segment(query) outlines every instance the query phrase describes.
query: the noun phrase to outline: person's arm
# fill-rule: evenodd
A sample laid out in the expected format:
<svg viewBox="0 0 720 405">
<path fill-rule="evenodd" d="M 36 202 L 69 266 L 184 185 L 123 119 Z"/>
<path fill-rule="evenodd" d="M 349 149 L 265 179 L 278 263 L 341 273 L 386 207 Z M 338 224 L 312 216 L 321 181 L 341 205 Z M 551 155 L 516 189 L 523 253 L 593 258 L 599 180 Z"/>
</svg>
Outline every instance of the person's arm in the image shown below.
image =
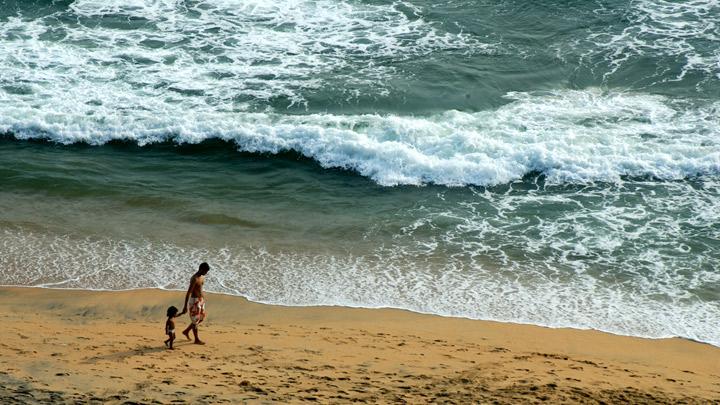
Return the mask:
<svg viewBox="0 0 720 405">
<path fill-rule="evenodd" d="M 191 282 L 185 297 L 183 308 L 181 314 L 183 314 L 187 313 L 188 308 L 187 307 L 189 298 L 191 293 L 194 288 L 196 282 L 196 278 L 194 276 L 191 280 Z"/>
</svg>

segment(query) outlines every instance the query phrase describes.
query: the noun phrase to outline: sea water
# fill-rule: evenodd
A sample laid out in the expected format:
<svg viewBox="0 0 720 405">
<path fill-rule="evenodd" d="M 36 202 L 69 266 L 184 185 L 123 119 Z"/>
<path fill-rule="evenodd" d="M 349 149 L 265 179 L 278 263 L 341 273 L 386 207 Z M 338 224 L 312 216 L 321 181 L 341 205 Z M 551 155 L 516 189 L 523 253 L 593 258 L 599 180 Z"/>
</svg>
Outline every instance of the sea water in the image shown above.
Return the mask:
<svg viewBox="0 0 720 405">
<path fill-rule="evenodd" d="M 538 2 L 514 0 L 405 1 L 295 0 L 84 0 L 4 1 L 0 10 L 0 285 L 87 289 L 182 288 L 200 261 L 212 265 L 207 289 L 269 303 L 402 308 L 435 314 L 563 327 L 587 328 L 644 337 L 682 336 L 720 346 L 720 2 L 712 0 L 672 1 L 666 0 Z"/>
</svg>

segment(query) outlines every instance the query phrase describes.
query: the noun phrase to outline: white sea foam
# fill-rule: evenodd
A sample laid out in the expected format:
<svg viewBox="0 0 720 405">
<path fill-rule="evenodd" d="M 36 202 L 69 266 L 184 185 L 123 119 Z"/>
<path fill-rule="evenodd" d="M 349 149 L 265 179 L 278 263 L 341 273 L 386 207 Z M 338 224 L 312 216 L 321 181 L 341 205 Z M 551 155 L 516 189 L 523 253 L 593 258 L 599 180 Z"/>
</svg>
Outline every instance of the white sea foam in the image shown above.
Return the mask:
<svg viewBox="0 0 720 405">
<path fill-rule="evenodd" d="M 393 63 L 443 50 L 456 50 L 470 54 L 487 51 L 489 46 L 461 33 L 451 33 L 412 14 L 405 14 L 401 9 L 411 9 L 404 2 L 382 5 L 327 0 L 315 1 L 302 0 L 206 1 L 142 0 L 122 1 L 77 0 L 67 9 L 42 18 L 12 17 L 0 24 L 0 86 L 21 86 L 38 98 L 62 99 L 70 91 L 75 102 L 101 104 L 111 110 L 118 108 L 126 110 L 166 104 L 179 104 L 186 109 L 211 107 L 223 111 L 238 111 L 259 100 L 284 99 L 291 104 L 305 104 L 305 92 L 334 85 L 330 81 L 339 81 L 343 84 L 335 92 L 362 87 L 364 94 L 377 96 L 386 93 L 384 82 L 395 73 Z M 147 103 L 138 104 L 138 98 L 148 98 Z"/>
<path fill-rule="evenodd" d="M 0 277 L 0 284 L 60 288 L 109 289 L 157 288 L 182 289 L 193 266 L 202 261 L 212 262 L 212 274 L 206 285 L 212 291 L 245 296 L 255 301 L 288 305 L 338 305 L 360 307 L 394 307 L 429 313 L 560 327 L 591 328 L 622 334 L 655 338 L 680 336 L 720 346 L 720 333 L 712 319 L 720 319 L 720 306 L 717 301 L 706 301 L 677 293 L 658 300 L 658 293 L 664 294 L 663 288 L 686 284 L 689 280 L 682 274 L 667 272 L 665 278 L 651 281 L 641 276 L 622 283 L 607 282 L 585 272 L 567 279 L 543 271 L 501 271 L 478 260 L 470 265 L 452 257 L 440 262 L 418 260 L 416 252 L 395 250 L 379 251 L 378 255 L 354 256 L 349 254 L 337 256 L 302 253 L 270 252 L 263 248 L 190 249 L 166 243 L 79 239 L 68 236 L 55 236 L 18 230 L 7 230 L 0 234 L 0 262 L 5 270 Z M 709 283 L 719 283 L 717 272 L 696 270 L 698 280 Z"/>
<path fill-rule="evenodd" d="M 622 25 L 612 26 L 601 32 L 592 33 L 587 39 L 594 45 L 587 57 L 601 52 L 605 54 L 610 65 L 610 70 L 605 76 L 611 76 L 630 60 L 643 56 L 676 58 L 683 65 L 676 68 L 665 65 L 657 66 L 657 73 L 662 81 L 672 80 L 677 81 L 683 80 L 689 73 L 699 73 L 710 80 L 720 79 L 720 3 L 716 0 L 693 0 L 680 2 L 668 0 L 640 0 L 629 2 L 627 11 L 621 16 Z M 614 8 L 602 12 L 617 13 Z"/>
<path fill-rule="evenodd" d="M 314 159 L 323 166 L 351 169 L 384 185 L 435 183 L 445 185 L 492 185 L 511 182 L 533 172 L 544 173 L 551 184 L 563 183 L 618 182 L 624 176 L 649 177 L 667 180 L 720 173 L 720 104 L 716 102 L 701 107 L 659 96 L 594 90 L 507 94 L 511 103 L 495 110 L 470 113 L 451 111 L 428 117 L 365 115 L 349 116 L 318 114 L 296 116 L 267 113 L 225 113 L 206 108 L 186 109 L 169 104 L 154 104 L 154 100 L 121 93 L 97 93 L 97 89 L 81 88 L 71 93 L 63 100 L 25 102 L 0 94 L 0 131 L 10 132 L 20 139 L 43 138 L 66 144 L 81 142 L 100 144 L 113 140 L 128 140 L 143 144 L 170 140 L 180 143 L 196 143 L 213 138 L 234 142 L 241 151 L 275 153 L 292 150 Z M 102 106 L 90 105 L 79 101 L 97 96 L 109 101 Z M 119 99 L 137 107 L 129 110 L 108 107 L 119 103 L 109 99 Z"/>
</svg>

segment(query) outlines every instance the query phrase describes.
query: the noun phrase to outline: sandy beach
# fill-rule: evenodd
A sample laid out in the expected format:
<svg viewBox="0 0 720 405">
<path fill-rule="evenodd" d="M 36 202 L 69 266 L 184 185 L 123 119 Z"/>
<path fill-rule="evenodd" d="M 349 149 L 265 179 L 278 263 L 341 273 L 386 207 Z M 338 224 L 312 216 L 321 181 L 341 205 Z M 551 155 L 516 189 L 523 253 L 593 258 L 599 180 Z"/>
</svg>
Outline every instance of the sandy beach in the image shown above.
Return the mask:
<svg viewBox="0 0 720 405">
<path fill-rule="evenodd" d="M 1 288 L 0 309 L 6 328 L 0 348 L 0 403 L 84 402 L 191 403 L 293 402 L 314 401 L 325 403 L 462 403 L 481 402 L 508 403 L 547 402 L 720 403 L 720 348 L 680 339 L 651 340 L 619 336 L 593 331 L 558 329 L 431 316 L 390 309 L 361 309 L 330 307 L 286 307 L 258 304 L 232 296 L 208 295 L 208 319 L 199 332 L 208 345 L 193 345 L 179 334 L 174 352 L 163 348 L 164 310 L 170 305 L 182 305 L 183 292 L 151 290 L 116 292 L 69 291 L 25 288 Z M 186 318 L 178 318 L 178 330 L 186 323 Z"/>
</svg>

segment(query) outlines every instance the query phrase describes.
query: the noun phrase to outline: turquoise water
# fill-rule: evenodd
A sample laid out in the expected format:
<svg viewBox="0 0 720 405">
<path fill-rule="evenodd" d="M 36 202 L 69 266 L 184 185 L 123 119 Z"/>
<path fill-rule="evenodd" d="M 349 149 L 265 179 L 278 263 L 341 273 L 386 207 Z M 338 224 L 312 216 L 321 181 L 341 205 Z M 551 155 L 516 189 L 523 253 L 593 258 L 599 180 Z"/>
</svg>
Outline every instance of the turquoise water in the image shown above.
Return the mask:
<svg viewBox="0 0 720 405">
<path fill-rule="evenodd" d="M 295 305 L 387 306 L 452 316 L 596 329 L 637 336 L 681 336 L 720 345 L 720 98 L 720 5 L 713 1 L 605 1 L 585 2 L 457 1 L 440 4 L 416 1 L 81 1 L 3 2 L 0 9 L 0 189 L 0 284 L 84 289 L 183 288 L 188 274 L 203 260 L 212 265 L 209 289 L 265 302 Z"/>
</svg>

